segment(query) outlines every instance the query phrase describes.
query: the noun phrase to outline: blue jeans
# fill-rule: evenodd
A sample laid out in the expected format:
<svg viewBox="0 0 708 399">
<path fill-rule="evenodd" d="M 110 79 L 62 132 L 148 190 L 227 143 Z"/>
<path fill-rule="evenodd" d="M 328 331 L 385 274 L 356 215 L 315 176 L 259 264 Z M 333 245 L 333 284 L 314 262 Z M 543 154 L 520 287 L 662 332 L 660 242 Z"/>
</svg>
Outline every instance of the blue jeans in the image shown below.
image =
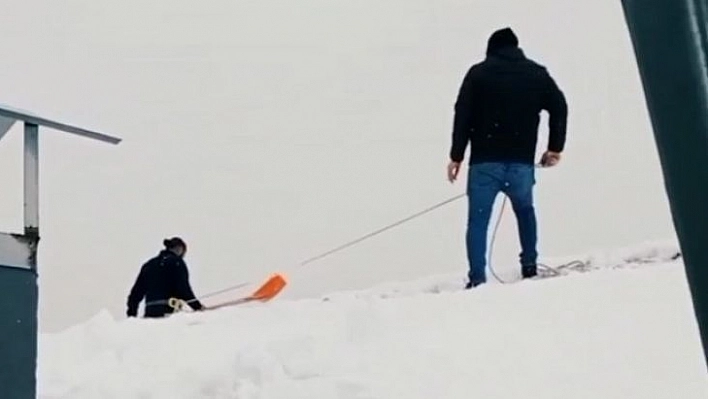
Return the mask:
<svg viewBox="0 0 708 399">
<path fill-rule="evenodd" d="M 469 281 L 475 284 L 486 283 L 486 256 L 489 221 L 496 196 L 501 192 L 510 199 L 517 221 L 519 238 L 521 246 L 520 261 L 521 266 L 536 264 L 538 254 L 536 249 L 537 241 L 537 228 L 535 212 L 533 201 L 533 188 L 535 184 L 535 173 L 534 166 L 530 164 L 512 163 L 481 163 L 470 165 L 468 176 L 467 193 L 469 202 L 466 240 L 467 254 L 469 265 Z"/>
</svg>

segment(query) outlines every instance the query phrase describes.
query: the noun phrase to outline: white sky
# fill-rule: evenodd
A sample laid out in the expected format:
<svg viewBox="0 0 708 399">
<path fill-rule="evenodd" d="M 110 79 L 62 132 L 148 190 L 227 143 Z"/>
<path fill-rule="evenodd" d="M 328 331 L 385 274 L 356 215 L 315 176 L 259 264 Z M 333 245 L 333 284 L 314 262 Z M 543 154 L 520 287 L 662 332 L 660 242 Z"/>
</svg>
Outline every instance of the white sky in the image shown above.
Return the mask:
<svg viewBox="0 0 708 399">
<path fill-rule="evenodd" d="M 528 55 L 547 66 L 569 98 L 570 115 L 567 150 L 562 166 L 538 175 L 537 202 L 542 257 L 580 253 L 674 235 L 657 156 L 634 59 L 619 2 L 406 0 L 382 1 L 169 1 L 2 1 L 0 17 L 0 102 L 122 137 L 125 141 L 117 147 L 41 130 L 41 209 L 40 280 L 41 328 L 47 332 L 76 323 L 105 308 L 122 318 L 125 298 L 141 263 L 158 251 L 165 236 L 182 235 L 190 245 L 188 260 L 196 293 L 204 293 L 243 281 L 259 281 L 271 273 L 462 192 L 465 178 L 453 187 L 445 179 L 453 105 L 462 76 L 483 55 L 488 35 L 497 28 L 512 25 Z M 301 270 L 290 269 L 291 284 L 284 295 L 292 297 L 366 286 L 381 280 L 404 280 L 432 273 L 466 271 L 464 245 L 465 203 L 459 202 L 397 230 Z M 0 142 L 0 229 L 13 232 L 22 228 L 21 134 L 17 127 Z M 514 219 L 507 214 L 494 255 L 497 268 L 512 274 L 518 250 Z M 543 120 L 541 145 L 545 144 L 546 126 Z"/>
</svg>

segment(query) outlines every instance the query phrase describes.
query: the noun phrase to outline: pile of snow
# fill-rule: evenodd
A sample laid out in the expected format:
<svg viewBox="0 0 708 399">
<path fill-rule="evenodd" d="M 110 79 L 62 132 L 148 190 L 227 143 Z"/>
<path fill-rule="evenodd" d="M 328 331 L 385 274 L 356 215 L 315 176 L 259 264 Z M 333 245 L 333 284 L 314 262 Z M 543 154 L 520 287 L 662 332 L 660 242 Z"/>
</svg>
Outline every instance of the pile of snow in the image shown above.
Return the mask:
<svg viewBox="0 0 708 399">
<path fill-rule="evenodd" d="M 105 311 L 85 323 L 56 334 L 40 336 L 39 389 L 41 398 L 309 398 L 381 399 L 406 398 L 696 398 L 708 398 L 708 383 L 699 339 L 681 261 L 676 248 L 668 245 L 584 257 L 589 267 L 566 276 L 502 285 L 492 283 L 472 291 L 460 290 L 460 277 L 440 276 L 414 282 L 383 286 L 360 292 L 340 293 L 322 298 L 288 301 L 284 300 L 201 313 L 183 313 L 164 320 L 115 320 Z"/>
</svg>

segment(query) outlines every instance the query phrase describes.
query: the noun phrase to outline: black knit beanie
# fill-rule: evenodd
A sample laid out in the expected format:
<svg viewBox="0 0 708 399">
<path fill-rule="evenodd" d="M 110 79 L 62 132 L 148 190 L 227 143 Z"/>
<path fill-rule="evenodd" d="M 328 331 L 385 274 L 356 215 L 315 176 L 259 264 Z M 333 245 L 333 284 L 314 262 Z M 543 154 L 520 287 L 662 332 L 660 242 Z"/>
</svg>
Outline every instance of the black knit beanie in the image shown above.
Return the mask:
<svg viewBox="0 0 708 399">
<path fill-rule="evenodd" d="M 491 35 L 488 41 L 487 50 L 487 55 L 491 54 L 500 49 L 507 47 L 518 47 L 519 42 L 517 37 L 511 28 L 507 27 L 496 31 Z"/>
</svg>

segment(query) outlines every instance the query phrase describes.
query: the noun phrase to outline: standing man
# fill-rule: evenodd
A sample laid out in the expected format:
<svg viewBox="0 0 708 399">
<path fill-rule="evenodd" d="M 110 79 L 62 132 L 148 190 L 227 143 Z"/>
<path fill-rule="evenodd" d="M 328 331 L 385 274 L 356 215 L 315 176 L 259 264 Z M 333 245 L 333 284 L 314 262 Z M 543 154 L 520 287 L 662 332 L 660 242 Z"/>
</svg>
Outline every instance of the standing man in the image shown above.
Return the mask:
<svg viewBox="0 0 708 399">
<path fill-rule="evenodd" d="M 467 289 L 486 283 L 486 251 L 489 220 L 496 196 L 500 191 L 510 198 L 517 221 L 521 247 L 520 262 L 523 279 L 533 277 L 537 272 L 537 228 L 533 197 L 535 178 L 534 162 L 541 110 L 549 112 L 549 139 L 547 149 L 541 159 L 541 166 L 554 166 L 559 162 L 566 140 L 567 104 L 562 92 L 544 67 L 527 58 L 518 45 L 518 40 L 511 28 L 504 28 L 493 33 L 489 39 L 486 59 L 470 68 L 463 80 L 456 102 L 448 176 L 449 182 L 454 182 L 458 175 L 468 142 L 470 146 L 470 155 L 467 193 L 469 202 L 466 241 L 469 269 Z"/>
</svg>

